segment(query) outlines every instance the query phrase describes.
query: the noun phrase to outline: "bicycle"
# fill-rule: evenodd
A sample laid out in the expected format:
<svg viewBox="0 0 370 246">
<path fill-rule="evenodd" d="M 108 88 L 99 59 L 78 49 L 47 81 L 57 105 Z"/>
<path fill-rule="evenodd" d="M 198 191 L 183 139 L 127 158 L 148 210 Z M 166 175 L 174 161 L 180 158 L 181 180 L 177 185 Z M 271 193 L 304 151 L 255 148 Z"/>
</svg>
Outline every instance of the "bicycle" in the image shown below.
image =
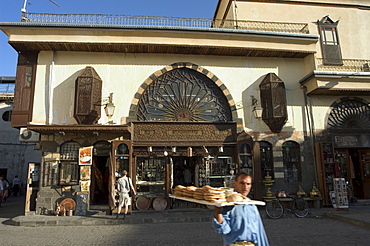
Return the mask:
<svg viewBox="0 0 370 246">
<path fill-rule="evenodd" d="M 285 210 L 294 213 L 295 216 L 299 218 L 304 218 L 308 215 L 309 211 L 308 205 L 307 201 L 304 200 L 304 198 L 295 196 L 288 196 L 286 197 L 291 198 L 293 199 L 289 202 L 289 206 L 288 206 L 278 198 L 266 202 L 265 210 L 268 217 L 272 219 L 277 219 L 281 218 Z"/>
</svg>

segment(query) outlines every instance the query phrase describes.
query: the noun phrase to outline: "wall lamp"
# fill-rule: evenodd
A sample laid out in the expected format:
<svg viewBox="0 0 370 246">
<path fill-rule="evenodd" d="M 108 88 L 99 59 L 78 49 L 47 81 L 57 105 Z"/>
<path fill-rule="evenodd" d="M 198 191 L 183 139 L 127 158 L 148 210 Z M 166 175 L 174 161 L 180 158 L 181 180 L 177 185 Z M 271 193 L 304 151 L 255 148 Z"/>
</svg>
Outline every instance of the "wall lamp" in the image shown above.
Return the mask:
<svg viewBox="0 0 370 246">
<path fill-rule="evenodd" d="M 251 96 L 252 100 L 252 104 L 253 108 L 252 111 L 255 118 L 258 119 L 262 118 L 263 108 L 259 105 L 258 104 L 258 99 L 256 98 L 252 95 Z"/>
<path fill-rule="evenodd" d="M 113 124 L 113 120 L 112 122 L 111 117 L 113 116 L 115 109 L 115 105 L 113 103 L 113 93 L 110 93 L 110 94 L 107 101 L 102 104 L 105 105 L 104 109 L 106 114 L 108 118 L 109 119 L 108 124 Z"/>
</svg>

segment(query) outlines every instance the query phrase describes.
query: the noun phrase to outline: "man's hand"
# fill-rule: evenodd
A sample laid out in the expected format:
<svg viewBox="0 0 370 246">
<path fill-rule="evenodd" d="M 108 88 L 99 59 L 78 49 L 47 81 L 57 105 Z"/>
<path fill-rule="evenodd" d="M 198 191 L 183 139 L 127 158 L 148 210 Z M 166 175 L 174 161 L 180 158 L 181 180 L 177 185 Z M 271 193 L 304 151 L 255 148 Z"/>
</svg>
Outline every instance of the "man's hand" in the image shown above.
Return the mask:
<svg viewBox="0 0 370 246">
<path fill-rule="evenodd" d="M 221 225 L 223 221 L 223 216 L 221 212 L 221 208 L 219 207 L 215 207 L 214 212 L 214 217 Z"/>
</svg>

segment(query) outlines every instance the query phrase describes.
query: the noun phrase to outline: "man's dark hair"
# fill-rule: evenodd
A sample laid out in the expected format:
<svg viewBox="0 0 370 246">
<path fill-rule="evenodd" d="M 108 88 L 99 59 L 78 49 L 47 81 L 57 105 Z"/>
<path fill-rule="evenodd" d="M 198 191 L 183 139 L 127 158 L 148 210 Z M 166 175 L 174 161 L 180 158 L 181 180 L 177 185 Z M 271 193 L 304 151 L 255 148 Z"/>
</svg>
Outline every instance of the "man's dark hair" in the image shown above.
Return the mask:
<svg viewBox="0 0 370 246">
<path fill-rule="evenodd" d="M 236 174 L 235 179 L 235 181 L 238 180 L 238 179 L 240 176 L 245 177 L 249 177 L 247 176 L 251 177 L 252 181 L 253 179 L 252 175 L 248 172 L 244 171 L 240 171 L 240 172 Z"/>
</svg>

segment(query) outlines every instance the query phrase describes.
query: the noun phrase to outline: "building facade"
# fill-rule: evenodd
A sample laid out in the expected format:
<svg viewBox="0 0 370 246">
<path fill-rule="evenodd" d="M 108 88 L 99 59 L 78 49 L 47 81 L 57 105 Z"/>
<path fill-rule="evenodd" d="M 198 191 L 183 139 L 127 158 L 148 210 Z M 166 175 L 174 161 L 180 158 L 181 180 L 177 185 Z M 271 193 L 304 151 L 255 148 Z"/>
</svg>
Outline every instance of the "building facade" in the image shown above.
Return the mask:
<svg viewBox="0 0 370 246">
<path fill-rule="evenodd" d="M 29 177 L 37 182 L 39 178 L 39 170 L 34 168 L 35 164 L 40 165 L 41 153 L 38 146 L 39 137 L 35 136 L 31 136 L 26 133 L 30 132 L 25 128 L 19 129 L 11 127 L 11 118 L 13 105 L 15 82 L 15 77 L 0 77 L 0 143 L 0 174 L 11 183 L 16 175 L 22 180 L 22 195 L 26 194 L 27 181 Z M 30 187 L 29 195 L 32 196 L 32 189 L 36 189 L 39 187 Z M 29 205 L 34 209 L 35 202 Z"/>
<path fill-rule="evenodd" d="M 274 181 L 272 191 L 284 190 L 288 193 L 296 193 L 300 187 L 308 194 L 315 184 L 322 193 L 322 205 L 329 205 L 333 178 L 344 177 L 354 189 L 354 195 L 360 198 L 368 198 L 368 180 L 370 148 L 369 104 L 370 74 L 368 67 L 370 51 L 366 49 L 366 39 L 370 37 L 370 32 L 363 23 L 370 17 L 367 1 L 242 1 L 220 0 L 212 20 L 182 19 L 181 27 L 171 18 L 165 18 L 137 17 L 92 15 L 88 17 L 77 15 L 60 20 L 61 16 L 24 13 L 20 23 L 0 23 L 1 30 L 9 37 L 9 42 L 19 53 L 12 124 L 41 134 L 40 143 L 43 155 L 40 161 L 41 177 L 37 201 L 38 213 L 53 210 L 56 202 L 87 192 L 89 207 L 104 205 L 114 209 L 115 181 L 122 169 L 128 170 L 140 197 L 149 198 L 154 202 L 164 198 L 171 205 L 168 197 L 173 187 L 178 184 L 201 186 L 205 184 L 216 186 L 229 185 L 231 176 L 240 170 L 245 170 L 254 174 L 254 199 L 263 199 L 267 191 L 263 181 L 269 175 Z M 148 208 L 151 203 L 145 200 L 138 205 L 140 210 Z"/>
</svg>

